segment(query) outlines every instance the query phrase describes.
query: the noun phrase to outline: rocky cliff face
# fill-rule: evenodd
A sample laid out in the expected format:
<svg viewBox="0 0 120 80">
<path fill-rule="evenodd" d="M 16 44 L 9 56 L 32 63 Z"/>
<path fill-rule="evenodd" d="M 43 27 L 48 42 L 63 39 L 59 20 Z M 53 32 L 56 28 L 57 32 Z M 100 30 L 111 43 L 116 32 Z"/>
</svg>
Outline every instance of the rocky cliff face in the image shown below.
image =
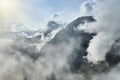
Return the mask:
<svg viewBox="0 0 120 80">
<path fill-rule="evenodd" d="M 84 23 L 86 23 L 95 22 L 96 20 L 91 16 L 84 16 L 86 17 L 82 17 L 78 18 L 72 22 L 67 25 L 66 28 L 57 33 L 56 35 L 52 40 L 45 44 L 46 45 L 42 48 L 41 52 L 44 54 L 47 54 L 45 53 L 49 54 L 49 53 L 54 56 L 54 55 L 61 54 L 66 55 L 64 54 L 69 54 L 67 58 L 68 58 L 68 62 L 70 66 L 70 68 L 72 72 L 76 72 L 79 71 L 80 67 L 85 66 L 83 65 L 88 65 L 87 59 L 83 58 L 87 55 L 87 50 L 86 52 L 88 45 L 89 47 L 89 42 L 93 37 L 94 36 L 97 34 L 93 33 L 88 33 L 81 30 L 76 30 L 74 29 L 80 26 L 78 25 L 84 25 Z M 59 51 L 58 50 L 62 47 L 63 48 L 65 49 L 61 49 L 65 51 Z M 67 51 L 68 49 L 69 48 L 72 50 Z M 54 46 L 54 49 L 51 47 Z M 57 54 L 57 51 L 59 52 Z M 48 46 L 49 45 L 51 46 Z M 54 53 L 56 54 L 53 54 Z"/>
</svg>

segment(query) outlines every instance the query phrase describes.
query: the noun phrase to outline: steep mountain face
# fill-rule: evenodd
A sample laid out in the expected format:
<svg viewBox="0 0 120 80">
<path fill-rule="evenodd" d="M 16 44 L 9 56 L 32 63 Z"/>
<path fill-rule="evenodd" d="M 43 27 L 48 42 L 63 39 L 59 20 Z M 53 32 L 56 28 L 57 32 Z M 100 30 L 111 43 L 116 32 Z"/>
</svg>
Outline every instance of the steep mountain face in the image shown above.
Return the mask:
<svg viewBox="0 0 120 80">
<path fill-rule="evenodd" d="M 65 29 L 61 30 L 60 32 L 56 34 L 55 38 L 51 42 L 53 42 L 53 44 L 62 43 L 62 42 L 69 42 L 69 39 L 73 37 L 79 38 L 80 36 L 87 36 L 88 35 L 89 36 L 89 35 L 93 35 L 88 33 L 85 33 L 84 31 L 77 31 L 75 30 L 79 25 L 83 25 L 86 21 L 88 24 L 89 22 L 95 22 L 96 20 L 92 16 L 84 16 L 84 17 L 80 17 L 73 21 L 73 22 L 70 23 L 66 27 Z M 93 34 L 94 35 L 94 34 Z M 79 37 L 78 36 L 79 36 Z"/>
<path fill-rule="evenodd" d="M 84 23 L 86 23 L 95 22 L 96 20 L 91 16 L 83 16 L 85 17 L 80 17 L 75 20 L 66 26 L 66 28 L 57 33 L 55 37 L 52 40 L 45 44 L 46 45 L 42 48 L 41 53 L 45 54 L 47 53 L 53 55 L 53 56 L 57 54 L 70 54 L 66 57 L 68 58 L 68 62 L 70 66 L 70 68 L 72 72 L 76 72 L 79 71 L 80 68 L 84 65 L 88 65 L 88 63 L 86 59 L 83 57 L 87 55 L 87 51 L 86 50 L 89 45 L 89 41 L 93 38 L 93 36 L 97 35 L 94 33 L 88 33 L 81 30 L 78 30 L 78 31 L 74 29 L 76 28 L 80 25 L 84 25 Z M 61 51 L 58 50 L 61 49 Z M 58 52 L 60 53 L 55 53 Z M 54 46 L 54 50 L 53 48 Z"/>
</svg>

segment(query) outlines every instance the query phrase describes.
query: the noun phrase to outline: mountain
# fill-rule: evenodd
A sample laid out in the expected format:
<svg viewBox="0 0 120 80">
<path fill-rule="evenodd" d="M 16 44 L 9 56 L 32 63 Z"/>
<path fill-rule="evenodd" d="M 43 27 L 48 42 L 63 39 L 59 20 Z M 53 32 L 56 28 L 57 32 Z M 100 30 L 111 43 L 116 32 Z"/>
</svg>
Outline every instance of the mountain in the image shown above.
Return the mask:
<svg viewBox="0 0 120 80">
<path fill-rule="evenodd" d="M 30 31 L 14 32 L 9 32 L 6 34 L 1 34 L 7 37 L 8 36 L 7 34 L 11 35 L 18 43 L 20 42 L 24 42 L 24 46 L 20 44 L 17 44 L 13 46 L 13 48 L 21 52 L 26 55 L 29 55 L 33 60 L 37 60 L 40 56 L 41 55 L 43 55 L 49 53 L 52 55 L 58 55 L 60 53 L 55 53 L 59 50 L 59 48 L 63 47 L 61 48 L 65 51 L 58 51 L 63 54 L 69 54 L 69 56 L 67 56 L 68 60 L 67 60 L 70 66 L 71 71 L 74 72 L 79 72 L 81 70 L 87 70 L 88 67 L 90 67 L 91 63 L 89 63 L 85 57 L 88 54 L 87 49 L 89 45 L 90 40 L 95 36 L 98 34 L 96 33 L 90 33 L 84 32 L 84 31 L 79 29 L 78 27 L 80 27 L 86 23 L 90 23 L 95 22 L 97 21 L 91 16 L 82 16 L 84 17 L 80 17 L 74 20 L 70 23 L 63 29 L 56 33 L 54 38 L 45 43 L 45 44 L 42 48 L 40 52 L 36 52 L 35 50 L 36 46 L 34 45 L 31 46 L 31 44 L 36 44 L 43 43 L 44 39 L 46 39 L 52 32 L 52 31 L 56 30 L 60 27 L 62 26 L 62 25 L 54 21 L 49 21 L 47 25 L 48 29 L 45 31 L 40 30 L 38 31 Z M 120 61 L 120 56 L 119 51 L 120 47 L 119 42 L 120 44 L 120 39 L 119 39 L 114 42 L 114 43 L 111 47 L 109 51 L 106 54 L 106 62 L 99 63 L 102 64 L 106 65 L 106 63 L 108 63 L 110 67 L 111 66 L 117 65 Z M 69 46 L 71 50 L 69 52 L 68 50 Z M 43 41 L 41 43 L 41 41 L 43 37 Z M 68 52 L 70 53 L 65 53 Z M 53 58 L 55 58 L 54 56 Z M 20 47 L 17 47 L 18 46 Z M 65 49 L 67 50 L 64 50 Z M 54 51 L 54 54 L 53 53 Z"/>
<path fill-rule="evenodd" d="M 54 54 L 52 53 L 58 51 L 61 47 L 65 49 L 62 50 L 67 49 L 64 51 L 60 51 L 60 54 L 70 54 L 68 58 L 69 58 L 68 61 L 69 65 L 71 66 L 71 70 L 72 72 L 76 72 L 80 69 L 82 65 L 84 65 L 88 64 L 87 60 L 84 58 L 83 57 L 87 55 L 87 51 L 86 51 L 90 41 L 93 37 L 94 35 L 95 37 L 96 33 L 88 33 L 81 30 L 76 30 L 74 29 L 80 26 L 78 25 L 84 25 L 85 23 L 89 23 L 97 21 L 91 16 L 83 16 L 85 17 L 80 17 L 68 24 L 65 28 L 65 29 L 62 30 L 58 32 L 54 38 L 46 43 L 41 50 L 41 53 L 45 54 L 46 53 L 53 55 L 55 55 L 59 53 Z M 66 52 L 70 52 L 66 50 L 68 49 L 66 48 L 71 47 L 70 53 L 66 53 Z M 50 47 L 50 46 L 57 47 L 54 49 Z M 48 51 L 50 52 L 47 52 Z"/>
</svg>

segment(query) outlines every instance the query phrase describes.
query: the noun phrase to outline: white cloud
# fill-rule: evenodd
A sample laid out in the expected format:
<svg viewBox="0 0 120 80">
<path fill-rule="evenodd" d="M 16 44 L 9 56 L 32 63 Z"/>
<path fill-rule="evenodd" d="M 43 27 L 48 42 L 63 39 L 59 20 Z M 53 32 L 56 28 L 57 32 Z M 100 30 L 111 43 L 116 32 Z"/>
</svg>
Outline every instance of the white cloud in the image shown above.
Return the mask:
<svg viewBox="0 0 120 80">
<path fill-rule="evenodd" d="M 92 15 L 91 11 L 92 13 L 92 3 L 89 1 L 85 1 L 81 4 L 80 9 L 80 14 L 81 16 L 88 15 Z"/>
<path fill-rule="evenodd" d="M 92 39 L 94 40 L 91 40 L 90 47 L 89 45 L 88 52 L 89 52 L 88 57 L 89 60 L 95 62 L 100 61 L 105 59 L 106 52 L 109 50 L 112 44 L 116 39 L 120 37 L 120 26 L 119 28 L 120 22 L 119 23 L 120 19 L 120 14 L 119 16 L 120 12 L 120 5 L 119 7 L 120 0 L 100 0 L 102 1 L 97 0 L 95 4 L 91 6 L 93 6 L 93 12 L 94 16 L 97 21 L 98 22 L 88 25 L 90 26 L 83 29 L 89 32 L 96 32 L 99 34 Z"/>
</svg>

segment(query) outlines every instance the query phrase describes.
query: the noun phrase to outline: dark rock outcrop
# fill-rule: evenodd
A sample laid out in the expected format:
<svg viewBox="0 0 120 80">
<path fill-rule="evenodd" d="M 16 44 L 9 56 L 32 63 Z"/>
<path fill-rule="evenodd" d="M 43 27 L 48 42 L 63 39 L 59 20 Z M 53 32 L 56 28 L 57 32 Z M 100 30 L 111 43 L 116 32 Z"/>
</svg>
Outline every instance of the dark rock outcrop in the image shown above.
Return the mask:
<svg viewBox="0 0 120 80">
<path fill-rule="evenodd" d="M 114 66 L 118 64 L 119 62 L 120 64 L 120 39 L 119 39 L 115 41 L 113 45 L 112 45 L 110 49 L 107 53 L 106 56 L 106 60 L 110 66 Z"/>
</svg>

